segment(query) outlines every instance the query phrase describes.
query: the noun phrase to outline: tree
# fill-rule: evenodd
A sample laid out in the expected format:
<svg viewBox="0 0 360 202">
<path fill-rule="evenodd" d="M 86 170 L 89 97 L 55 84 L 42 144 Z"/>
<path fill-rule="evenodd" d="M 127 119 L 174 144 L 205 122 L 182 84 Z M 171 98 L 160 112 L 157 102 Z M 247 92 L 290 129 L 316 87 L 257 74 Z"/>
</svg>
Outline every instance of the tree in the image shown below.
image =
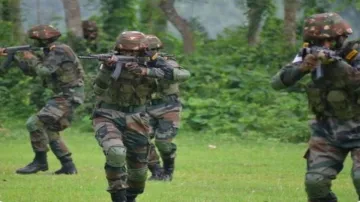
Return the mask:
<svg viewBox="0 0 360 202">
<path fill-rule="evenodd" d="M 296 44 L 296 14 L 298 9 L 300 5 L 300 0 L 283 0 L 284 2 L 284 33 L 285 39 L 287 42 L 289 44 L 293 46 L 297 45 Z"/>
<path fill-rule="evenodd" d="M 164 35 L 166 33 L 167 25 L 167 21 L 166 17 L 159 7 L 158 5 L 159 1 L 160 0 L 143 0 L 143 1 L 140 6 L 141 6 L 141 15 L 140 22 L 148 33 L 154 34 L 158 36 Z"/>
<path fill-rule="evenodd" d="M 102 6 L 102 10 L 103 28 L 112 39 L 119 35 L 122 31 L 129 30 L 138 30 L 138 23 L 137 25 L 138 20 L 136 15 L 137 13 L 136 7 L 138 4 L 138 0 L 102 0 L 101 2 Z"/>
<path fill-rule="evenodd" d="M 270 6 L 271 2 L 271 0 L 248 0 L 246 1 L 248 9 L 247 15 L 248 21 L 248 32 L 247 36 L 249 45 L 252 46 L 256 45 L 259 41 L 259 37 L 261 29 L 261 23 L 264 17 Z"/>
<path fill-rule="evenodd" d="M 160 0 L 159 6 L 164 13 L 168 20 L 175 26 L 182 36 L 184 47 L 183 45 L 184 53 L 189 54 L 195 51 L 194 35 L 193 35 L 192 31 L 188 22 L 179 15 L 174 7 L 174 4 L 175 0 Z"/>
<path fill-rule="evenodd" d="M 67 28 L 70 33 L 75 36 L 78 37 L 82 38 L 83 36 L 82 24 L 81 17 L 80 6 L 78 0 L 62 0 L 65 12 L 65 19 Z"/>
<path fill-rule="evenodd" d="M 3 21 L 11 22 L 12 24 L 12 33 L 13 39 L 18 40 L 22 40 L 23 38 L 23 32 L 21 20 L 20 5 L 20 0 L 1 0 L 0 2 L 0 6 L 1 12 L 0 19 Z"/>
</svg>

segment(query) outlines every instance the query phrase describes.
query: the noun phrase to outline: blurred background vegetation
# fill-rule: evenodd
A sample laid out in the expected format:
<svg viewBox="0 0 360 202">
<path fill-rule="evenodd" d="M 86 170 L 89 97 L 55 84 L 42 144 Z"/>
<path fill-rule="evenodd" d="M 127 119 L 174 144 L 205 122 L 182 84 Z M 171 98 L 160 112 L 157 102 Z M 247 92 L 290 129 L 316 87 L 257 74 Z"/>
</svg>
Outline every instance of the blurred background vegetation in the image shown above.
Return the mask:
<svg viewBox="0 0 360 202">
<path fill-rule="evenodd" d="M 53 24 L 63 32 L 62 41 L 71 43 L 68 36 L 82 37 L 81 20 L 94 19 L 100 28 L 98 43 L 102 46 L 99 50 L 110 50 L 117 35 L 124 30 L 136 30 L 159 36 L 165 44 L 165 51 L 175 55 L 183 67 L 191 71 L 193 77 L 182 85 L 182 99 L 184 106 L 182 117 L 182 129 L 193 134 L 211 134 L 221 136 L 238 136 L 246 138 L 269 138 L 292 142 L 306 141 L 309 134 L 306 122 L 312 117 L 308 112 L 306 99 L 300 87 L 281 92 L 274 92 L 269 85 L 270 77 L 293 58 L 301 45 L 301 28 L 304 16 L 320 12 L 337 11 L 354 27 L 355 33 L 351 39 L 359 38 L 358 25 L 360 1 L 346 0 L 231 0 L 30 0 L 0 0 L 0 46 L 24 45 L 27 41 L 25 33 L 28 28 L 36 24 Z M 40 87 L 38 78 L 25 77 L 15 66 L 8 74 L 0 79 L 0 122 L 24 121 L 28 116 L 42 106 L 51 93 L 40 89 L 41 95 L 34 93 Z M 82 107 L 78 112 L 76 127 L 81 127 L 85 130 L 91 130 L 89 112 Z M 89 90 L 91 81 L 87 80 Z"/>
</svg>

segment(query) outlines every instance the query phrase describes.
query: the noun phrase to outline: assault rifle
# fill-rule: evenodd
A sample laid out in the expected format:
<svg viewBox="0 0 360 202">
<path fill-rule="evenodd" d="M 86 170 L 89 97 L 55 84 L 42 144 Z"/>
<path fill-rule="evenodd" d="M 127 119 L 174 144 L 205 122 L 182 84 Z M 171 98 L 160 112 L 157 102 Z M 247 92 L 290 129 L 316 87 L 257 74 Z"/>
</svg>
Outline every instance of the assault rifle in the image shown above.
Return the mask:
<svg viewBox="0 0 360 202">
<path fill-rule="evenodd" d="M 111 57 L 115 56 L 117 61 L 116 63 L 116 67 L 111 76 L 112 79 L 117 80 L 121 74 L 122 68 L 125 63 L 132 62 L 144 63 L 148 59 L 145 57 L 127 56 L 112 54 L 114 53 L 111 53 L 107 54 L 93 54 L 86 56 L 78 56 L 79 59 L 96 59 L 100 61 L 106 61 L 106 60 L 111 58 Z"/>
<path fill-rule="evenodd" d="M 37 47 L 33 47 L 30 45 L 22 45 L 20 46 L 5 47 L 4 49 L 4 53 L 7 53 L 7 58 L 5 62 L 1 65 L 1 68 L 7 70 L 10 66 L 10 65 L 15 59 L 15 57 L 14 57 L 17 52 L 28 51 L 38 51 L 43 49 L 44 48 Z"/>
<path fill-rule="evenodd" d="M 317 46 L 315 46 L 307 47 L 307 44 L 304 44 L 304 46 L 301 52 L 301 55 L 303 59 L 304 59 L 307 54 L 314 54 L 316 57 L 321 51 L 325 56 L 326 58 L 333 61 L 337 61 L 342 59 L 337 51 L 334 51 L 323 47 Z M 314 74 L 315 80 L 317 80 L 321 79 L 324 75 L 324 74 L 323 70 L 321 66 L 321 61 L 318 61 L 315 68 L 315 76 Z"/>
</svg>

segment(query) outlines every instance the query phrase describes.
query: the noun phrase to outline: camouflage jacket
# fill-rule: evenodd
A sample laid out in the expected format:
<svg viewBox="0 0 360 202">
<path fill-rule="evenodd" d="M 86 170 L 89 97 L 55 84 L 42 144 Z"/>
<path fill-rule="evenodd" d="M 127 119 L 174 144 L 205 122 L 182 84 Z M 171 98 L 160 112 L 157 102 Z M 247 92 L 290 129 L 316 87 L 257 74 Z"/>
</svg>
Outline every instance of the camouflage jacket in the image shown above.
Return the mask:
<svg viewBox="0 0 360 202">
<path fill-rule="evenodd" d="M 350 65 L 345 60 L 341 60 L 326 65 L 322 65 L 324 72 L 324 77 L 318 81 L 311 80 L 307 85 L 306 90 L 309 103 L 309 107 L 314 114 L 318 117 L 333 117 L 345 120 L 360 116 L 360 71 Z M 292 63 L 287 65 L 280 70 L 272 79 L 271 84 L 273 88 L 277 90 L 284 89 L 295 84 L 299 80 L 309 73 L 300 72 L 300 65 L 302 61 L 298 59 L 298 55 Z"/>
<path fill-rule="evenodd" d="M 100 102 L 104 102 L 110 104 L 117 104 L 120 106 L 133 106 L 144 105 L 148 101 L 152 93 L 156 91 L 156 79 L 161 80 L 168 80 L 174 82 L 182 81 L 189 76 L 184 75 L 184 71 L 174 68 L 171 65 L 168 61 L 162 60 L 164 62 L 160 68 L 147 68 L 147 76 L 138 76 L 128 71 L 124 67 L 117 81 L 111 79 L 112 72 L 108 69 L 112 69 L 103 65 L 98 74 L 94 82 L 94 92 Z M 160 67 L 160 64 L 156 65 Z"/>
<path fill-rule="evenodd" d="M 159 55 L 164 58 L 166 60 L 166 64 L 171 68 L 176 69 L 177 73 L 175 74 L 180 75 L 182 76 L 179 77 L 175 79 L 177 80 L 156 79 L 156 91 L 151 95 L 151 99 L 161 99 L 169 95 L 175 95 L 179 96 L 180 93 L 179 88 L 179 83 L 184 81 L 188 79 L 190 76 L 190 72 L 182 68 L 176 61 L 174 57 L 167 55 L 163 53 Z M 151 63 L 151 62 L 147 64 L 149 68 L 155 67 L 155 69 L 157 65 L 156 62 Z"/>
<path fill-rule="evenodd" d="M 358 40 L 353 40 L 355 41 L 350 41 L 346 43 L 340 52 L 340 55 L 350 64 L 354 67 L 358 69 L 360 69 L 360 41 Z"/>
<path fill-rule="evenodd" d="M 65 96 L 69 97 L 73 101 L 77 103 L 82 104 L 84 100 L 85 96 L 84 91 L 84 73 L 83 68 L 79 60 L 73 50 L 68 46 L 64 44 L 58 43 L 51 43 L 48 47 L 44 49 L 44 56 L 41 58 L 34 57 L 30 59 L 24 59 L 25 64 L 29 67 L 29 75 L 38 75 L 43 80 L 44 86 L 49 88 L 55 93 L 55 97 L 58 96 Z"/>
</svg>

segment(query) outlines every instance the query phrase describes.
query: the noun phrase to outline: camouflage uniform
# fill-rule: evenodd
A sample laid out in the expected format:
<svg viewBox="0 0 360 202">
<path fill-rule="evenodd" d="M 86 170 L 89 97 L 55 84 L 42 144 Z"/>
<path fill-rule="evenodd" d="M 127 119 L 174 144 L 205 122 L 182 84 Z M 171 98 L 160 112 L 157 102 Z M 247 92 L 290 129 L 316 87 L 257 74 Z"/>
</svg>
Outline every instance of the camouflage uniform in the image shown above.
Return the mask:
<svg viewBox="0 0 360 202">
<path fill-rule="evenodd" d="M 309 148 L 305 155 L 307 162 L 307 172 L 305 178 L 305 186 L 309 202 L 336 202 L 337 198 L 331 190 L 331 181 L 335 179 L 338 173 L 342 170 L 344 161 L 349 152 L 353 160 L 352 177 L 358 195 L 360 195 L 360 135 L 359 131 L 360 125 L 360 102 L 359 98 L 360 76 L 359 71 L 344 60 L 338 61 L 325 61 L 321 66 L 324 71 L 324 75 L 322 79 L 318 80 L 313 79 L 307 86 L 306 90 L 309 103 L 309 107 L 316 117 L 316 119 L 310 122 L 311 136 L 309 143 Z M 315 44 L 327 40 L 335 40 L 336 44 L 335 47 L 341 47 L 342 37 L 346 38 L 352 31 L 349 25 L 338 15 L 334 13 L 325 13 L 312 16 L 305 21 L 304 36 L 304 41 Z M 308 55 L 303 60 L 295 59 L 292 64 L 287 65 L 274 76 L 272 82 L 272 87 L 277 90 L 286 88 L 293 85 L 309 72 L 304 70 L 309 66 L 314 65 L 309 58 L 315 58 L 315 62 L 319 60 L 319 55 Z"/>
<path fill-rule="evenodd" d="M 160 180 L 171 181 L 175 166 L 176 146 L 172 141 L 176 137 L 180 122 L 180 114 L 182 107 L 179 98 L 180 91 L 179 90 L 179 81 L 157 80 L 156 83 L 156 91 L 152 94 L 150 103 L 147 107 L 147 112 L 152 118 L 151 122 L 153 127 L 155 142 L 155 144 L 159 151 L 163 162 L 163 171 L 160 167 L 159 157 L 156 152 L 155 146 L 152 144 L 150 148 L 149 165 L 148 165 L 152 175 L 148 180 Z M 159 55 L 165 59 L 168 64 L 180 71 L 183 76 L 181 81 L 187 80 L 190 76 L 189 72 L 179 66 L 173 57 L 169 57 L 164 53 Z M 147 35 L 149 43 L 148 49 L 151 51 L 156 51 L 162 48 L 162 42 L 155 36 L 151 35 Z M 156 62 L 149 62 L 148 67 L 156 66 Z"/>
<path fill-rule="evenodd" d="M 151 128 L 149 124 L 149 117 L 145 110 L 145 105 L 153 90 L 155 83 L 154 78 L 171 80 L 175 80 L 182 76 L 179 72 L 166 65 L 158 68 L 148 69 L 141 64 L 128 63 L 124 66 L 119 78 L 116 80 L 111 79 L 111 74 L 114 70 L 114 65 L 109 65 L 105 62 L 102 67 L 97 76 L 94 83 L 94 91 L 98 98 L 98 102 L 94 111 L 93 118 L 93 124 L 96 139 L 103 150 L 106 158 L 105 169 L 109 187 L 108 189 L 114 202 L 125 201 L 134 201 L 138 194 L 143 193 L 145 186 L 149 148 L 149 135 Z M 128 31 L 120 34 L 116 43 L 115 50 L 125 53 L 142 53 L 146 46 L 146 39 L 144 34 L 136 31 Z"/>
<path fill-rule="evenodd" d="M 48 88 L 52 90 L 54 94 L 42 109 L 36 114 L 32 116 L 27 120 L 26 125 L 30 135 L 32 148 L 36 155 L 34 161 L 25 167 L 15 171 L 20 174 L 25 174 L 34 173 L 47 170 L 48 166 L 46 158 L 46 153 L 48 149 L 47 145 L 49 144 L 52 151 L 62 164 L 62 168 L 54 173 L 57 174 L 73 174 L 77 173 L 76 169 L 72 161 L 71 154 L 65 143 L 60 136 L 59 132 L 70 126 L 73 116 L 74 111 L 79 105 L 83 103 L 84 97 L 84 74 L 83 69 L 76 55 L 68 45 L 53 42 L 61 35 L 55 28 L 45 25 L 38 25 L 28 31 L 30 38 L 34 39 L 44 47 L 44 56 L 40 59 L 34 56 L 20 61 L 20 67 L 25 74 L 33 76 L 37 75 L 42 78 L 43 82 Z"/>
</svg>

